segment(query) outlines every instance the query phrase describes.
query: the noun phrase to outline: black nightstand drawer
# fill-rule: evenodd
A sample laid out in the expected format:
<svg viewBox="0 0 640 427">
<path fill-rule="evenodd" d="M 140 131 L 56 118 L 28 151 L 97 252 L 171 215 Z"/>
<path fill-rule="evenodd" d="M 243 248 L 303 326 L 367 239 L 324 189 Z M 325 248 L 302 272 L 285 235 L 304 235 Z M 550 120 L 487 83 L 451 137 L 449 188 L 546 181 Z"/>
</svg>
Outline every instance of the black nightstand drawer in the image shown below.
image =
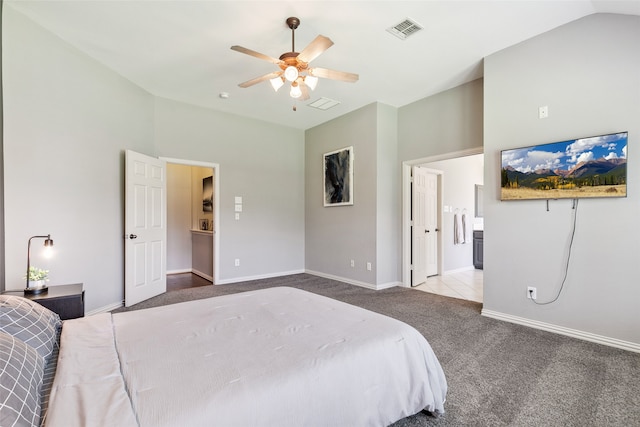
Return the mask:
<svg viewBox="0 0 640 427">
<path fill-rule="evenodd" d="M 62 320 L 84 317 L 84 295 L 83 284 L 76 284 L 53 286 L 49 286 L 47 291 L 40 294 L 30 295 L 32 294 L 26 294 L 22 291 L 9 291 L 3 293 L 5 294 L 22 296 L 34 301 L 58 314 Z"/>
</svg>

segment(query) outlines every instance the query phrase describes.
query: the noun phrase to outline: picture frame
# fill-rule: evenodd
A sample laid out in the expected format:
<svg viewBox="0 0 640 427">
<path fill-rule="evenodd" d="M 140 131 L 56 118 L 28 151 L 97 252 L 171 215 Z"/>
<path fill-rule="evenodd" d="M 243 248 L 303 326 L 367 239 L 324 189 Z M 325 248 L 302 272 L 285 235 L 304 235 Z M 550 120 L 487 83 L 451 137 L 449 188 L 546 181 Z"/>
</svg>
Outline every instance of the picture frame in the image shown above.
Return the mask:
<svg viewBox="0 0 640 427">
<path fill-rule="evenodd" d="M 354 151 L 352 145 L 338 150 L 323 154 L 323 193 L 324 207 L 329 207 L 353 205 L 354 193 L 353 178 Z"/>
<path fill-rule="evenodd" d="M 208 176 L 210 177 L 203 178 L 203 190 L 202 194 L 203 202 L 202 208 L 203 212 L 213 212 L 213 176 Z"/>
<path fill-rule="evenodd" d="M 201 218 L 199 221 L 200 226 L 200 230 L 204 231 L 208 231 L 209 229 L 209 220 L 205 218 Z"/>
</svg>

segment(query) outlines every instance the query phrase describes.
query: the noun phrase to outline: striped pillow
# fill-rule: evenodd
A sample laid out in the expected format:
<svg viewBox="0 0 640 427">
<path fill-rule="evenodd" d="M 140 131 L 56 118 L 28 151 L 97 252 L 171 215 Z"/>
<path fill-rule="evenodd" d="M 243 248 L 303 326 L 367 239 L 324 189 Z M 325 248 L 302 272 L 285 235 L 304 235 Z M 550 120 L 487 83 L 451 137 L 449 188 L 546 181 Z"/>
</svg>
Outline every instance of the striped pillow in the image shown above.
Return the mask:
<svg viewBox="0 0 640 427">
<path fill-rule="evenodd" d="M 39 394 L 43 379 L 44 365 L 44 360 L 34 349 L 18 339 L 8 334 L 0 332 L 0 426 L 38 426 L 40 422 L 40 401 Z"/>
<path fill-rule="evenodd" d="M 44 307 L 37 303 L 23 297 L 6 295 L 0 295 L 0 331 L 4 332 L 17 338 L 33 348 L 45 359 L 49 357 L 52 353 L 54 346 L 58 345 L 57 340 L 58 332 L 61 326 L 61 321 L 59 315 Z"/>
</svg>

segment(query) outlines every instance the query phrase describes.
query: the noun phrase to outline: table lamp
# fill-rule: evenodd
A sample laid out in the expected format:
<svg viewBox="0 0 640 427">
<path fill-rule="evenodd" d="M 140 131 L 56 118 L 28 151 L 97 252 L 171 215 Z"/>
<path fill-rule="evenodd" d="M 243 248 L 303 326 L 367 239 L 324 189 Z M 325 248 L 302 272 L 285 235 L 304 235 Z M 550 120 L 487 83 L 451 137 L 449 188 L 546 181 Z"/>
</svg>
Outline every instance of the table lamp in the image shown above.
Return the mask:
<svg viewBox="0 0 640 427">
<path fill-rule="evenodd" d="M 30 266 L 30 248 L 32 239 L 40 238 L 45 239 L 44 244 L 45 248 L 51 248 L 53 245 L 53 241 L 49 235 L 45 235 L 33 236 L 28 240 L 27 268 L 26 277 L 26 287 L 24 291 L 25 294 L 38 294 L 47 291 L 48 287 L 45 283 L 39 286 L 30 286 L 29 280 Z"/>
</svg>

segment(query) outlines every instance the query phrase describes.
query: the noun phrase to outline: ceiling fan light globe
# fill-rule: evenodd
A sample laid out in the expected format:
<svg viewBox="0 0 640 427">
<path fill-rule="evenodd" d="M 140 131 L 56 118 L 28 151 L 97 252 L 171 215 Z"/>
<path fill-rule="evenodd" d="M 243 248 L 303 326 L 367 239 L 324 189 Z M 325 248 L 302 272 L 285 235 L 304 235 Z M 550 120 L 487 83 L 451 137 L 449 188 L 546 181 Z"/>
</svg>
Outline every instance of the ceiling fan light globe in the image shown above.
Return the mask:
<svg viewBox="0 0 640 427">
<path fill-rule="evenodd" d="M 284 85 L 284 81 L 283 81 L 282 77 L 277 77 L 269 80 L 275 92 L 277 92 L 281 86 L 282 87 Z"/>
<path fill-rule="evenodd" d="M 297 85 L 292 85 L 291 88 L 290 92 L 290 96 L 293 98 L 299 98 L 302 94 L 300 87 Z"/>
<path fill-rule="evenodd" d="M 284 71 L 284 76 L 287 80 L 291 82 L 295 81 L 298 77 L 298 71 L 296 67 L 292 66 L 288 66 Z"/>
<path fill-rule="evenodd" d="M 311 90 L 315 90 L 316 87 L 318 82 L 318 78 L 314 76 L 308 75 L 304 78 L 305 85 L 306 84 Z"/>
</svg>

